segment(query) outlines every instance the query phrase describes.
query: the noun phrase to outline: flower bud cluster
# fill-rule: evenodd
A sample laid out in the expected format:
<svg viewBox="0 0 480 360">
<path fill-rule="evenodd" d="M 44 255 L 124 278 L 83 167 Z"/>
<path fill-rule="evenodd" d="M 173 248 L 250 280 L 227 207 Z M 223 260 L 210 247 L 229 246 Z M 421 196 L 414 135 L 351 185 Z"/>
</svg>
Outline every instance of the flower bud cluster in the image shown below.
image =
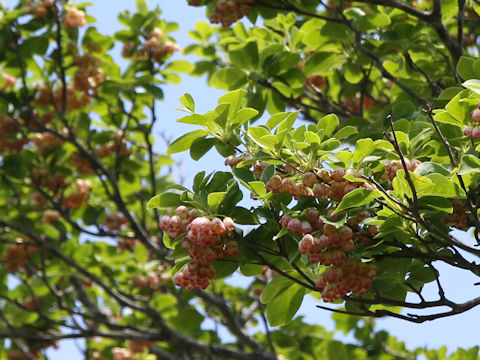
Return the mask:
<svg viewBox="0 0 480 360">
<path fill-rule="evenodd" d="M 109 231 L 113 232 L 114 231 L 120 231 L 123 227 L 129 223 L 128 219 L 122 214 L 114 213 L 109 213 L 104 221 L 103 221 L 102 225 L 106 227 Z"/>
<path fill-rule="evenodd" d="M 118 347 L 114 347 L 111 351 L 112 352 L 113 360 L 133 360 L 134 358 L 134 354 L 130 349 Z"/>
<path fill-rule="evenodd" d="M 76 29 L 80 27 L 84 26 L 87 24 L 86 17 L 85 13 L 82 11 L 76 8 L 70 8 L 65 15 L 63 21 L 64 26 L 70 29 Z"/>
<path fill-rule="evenodd" d="M 96 97 L 98 91 L 97 90 L 98 85 L 105 81 L 105 76 L 102 69 L 100 69 L 101 61 L 89 54 L 85 54 L 81 55 L 77 54 L 74 60 L 74 64 L 78 66 L 77 70 L 75 71 L 74 78 L 74 88 L 86 94 L 89 94 Z"/>
<path fill-rule="evenodd" d="M 40 187 L 48 187 L 49 190 L 56 194 L 60 190 L 68 186 L 68 184 L 65 178 L 65 173 L 57 172 L 51 175 L 47 169 L 33 169 L 30 174 L 31 182 L 34 185 Z"/>
<path fill-rule="evenodd" d="M 139 42 L 131 41 L 124 42 L 122 50 L 122 57 L 131 58 L 134 60 L 146 60 L 150 59 L 161 63 L 167 55 L 179 50 L 178 45 L 170 40 L 168 40 L 162 30 L 156 27 L 147 37 L 145 42 L 138 48 Z"/>
<path fill-rule="evenodd" d="M 59 147 L 63 144 L 63 140 L 54 134 L 49 132 L 44 132 L 46 133 L 37 133 L 34 138 L 33 142 L 37 147 L 39 153 L 42 154 L 49 150 L 50 149 L 54 148 Z"/>
<path fill-rule="evenodd" d="M 396 176 L 398 170 L 403 169 L 403 164 L 401 160 L 390 160 L 385 162 L 385 171 L 381 178 L 383 180 L 388 180 L 391 188 L 391 182 Z M 406 165 L 408 170 L 412 172 L 421 164 L 421 161 L 414 159 L 410 160 L 408 159 L 404 159 Z"/>
<path fill-rule="evenodd" d="M 38 18 L 42 18 L 46 17 L 49 13 L 49 10 L 56 13 L 58 9 L 54 6 L 56 1 L 52 0 L 48 0 L 38 1 L 34 3 L 33 2 L 32 0 L 27 0 L 28 9 L 29 13 Z"/>
<path fill-rule="evenodd" d="M 164 285 L 171 280 L 170 275 L 165 272 L 158 272 L 152 271 L 145 275 L 141 275 L 135 274 L 131 277 L 131 281 L 140 288 L 156 290 L 161 286 Z"/>
<path fill-rule="evenodd" d="M 356 248 L 353 239 L 353 231 L 347 226 L 342 227 L 339 232 L 332 224 L 324 224 L 321 235 L 317 237 L 310 234 L 305 234 L 299 244 L 299 251 L 304 254 L 307 254 L 310 262 L 315 263 L 319 263 L 326 266 L 334 265 L 339 266 L 343 265 L 348 259 L 347 253 L 351 252 Z"/>
<path fill-rule="evenodd" d="M 158 62 L 161 62 L 165 56 L 179 50 L 178 45 L 169 40 L 166 40 L 164 33 L 160 29 L 156 28 L 150 35 L 150 36 L 144 44 L 139 53 L 142 55 L 150 56 Z"/>
<path fill-rule="evenodd" d="M 244 16 L 248 16 L 250 12 L 249 4 L 253 4 L 254 0 L 219 0 L 215 7 L 210 15 L 209 19 L 212 24 L 220 24 L 224 27 L 227 27 L 234 23 L 240 19 Z"/>
<path fill-rule="evenodd" d="M 128 341 L 128 348 L 134 353 L 142 353 L 149 347 L 154 345 L 155 343 L 154 341 L 142 340 L 137 340 L 133 339 Z"/>
<path fill-rule="evenodd" d="M 131 154 L 131 150 L 128 149 L 127 145 L 127 141 L 124 136 L 123 131 L 119 130 L 115 135 L 113 140 L 101 145 L 95 152 L 96 156 L 101 158 L 103 157 L 107 157 L 115 153 L 121 156 L 128 156 Z"/>
<path fill-rule="evenodd" d="M 23 135 L 20 128 L 20 124 L 14 119 L 10 117 L 0 114 L 0 155 L 9 152 L 14 154 L 18 154 L 22 149 L 24 145 L 28 143 L 28 138 Z"/>
<path fill-rule="evenodd" d="M 36 246 L 25 244 L 20 237 L 16 242 L 7 246 L 6 250 L 3 255 L 1 260 L 5 271 L 9 273 L 24 269 L 25 264 L 30 256 L 38 250 Z"/>
<path fill-rule="evenodd" d="M 467 126 L 464 130 L 464 135 L 472 139 L 476 139 L 480 138 L 480 104 L 479 102 L 478 107 L 471 112 L 471 118 L 474 123 L 473 127 L 472 125 Z"/>
<path fill-rule="evenodd" d="M 13 88 L 15 85 L 17 80 L 16 77 L 6 73 L 0 73 L 1 77 L 3 77 L 4 84 L 0 89 L 1 91 L 5 91 L 9 89 L 9 88 Z"/>
<path fill-rule="evenodd" d="M 322 298 L 324 302 L 331 302 L 341 298 L 350 293 L 361 295 L 366 294 L 369 290 L 371 286 L 371 279 L 377 275 L 378 271 L 377 267 L 375 265 L 362 263 L 351 259 L 339 266 L 332 266 L 327 268 L 322 274 L 318 276 L 316 283 L 316 288 L 322 288 Z"/>
<path fill-rule="evenodd" d="M 247 168 L 251 168 L 253 165 L 253 169 L 252 171 L 255 178 L 260 179 L 261 176 L 263 172 L 270 164 L 266 162 L 257 161 L 253 161 L 250 165 L 244 166 Z M 237 157 L 233 156 L 228 156 L 225 161 L 225 165 L 232 167 L 230 168 L 235 168 L 240 162 L 245 161 L 251 160 L 253 158 L 252 157 L 248 155 L 246 156 Z"/>
<path fill-rule="evenodd" d="M 325 87 L 327 84 L 327 79 L 317 74 L 314 74 L 307 77 L 305 84 L 305 88 L 308 89 L 312 89 L 316 91 L 320 91 L 320 89 Z"/>
<path fill-rule="evenodd" d="M 243 161 L 247 161 L 252 159 L 253 158 L 249 155 L 237 157 L 231 155 L 227 157 L 225 161 L 225 165 L 232 167 L 230 168 L 235 168 L 239 163 Z"/>
<path fill-rule="evenodd" d="M 311 172 L 306 172 L 300 180 L 294 176 L 282 178 L 279 174 L 273 175 L 268 182 L 266 186 L 267 191 L 278 193 L 287 193 L 296 198 L 303 196 L 308 196 L 318 198 L 327 198 L 335 202 L 340 202 L 345 195 L 356 188 L 361 187 L 369 188 L 369 185 L 359 182 L 352 182 L 345 179 L 345 172 L 342 168 L 331 171 L 322 168 L 315 173 Z"/>
<path fill-rule="evenodd" d="M 77 208 L 85 204 L 87 200 L 92 184 L 90 180 L 77 179 L 75 183 L 75 190 L 70 195 L 63 197 L 62 204 L 66 207 L 73 208 Z"/>
<path fill-rule="evenodd" d="M 347 225 L 353 230 L 354 234 L 354 242 L 357 243 L 367 245 L 371 244 L 373 242 L 373 238 L 379 233 L 378 226 L 376 225 L 365 225 L 361 223 L 372 216 L 368 211 L 363 211 L 354 216 L 350 217 L 347 222 Z"/>
<path fill-rule="evenodd" d="M 449 226 L 455 227 L 460 230 L 463 230 L 467 228 L 467 207 L 465 203 L 460 201 L 453 201 L 452 206 L 453 210 L 452 214 L 448 215 L 443 218 L 443 222 Z"/>
<path fill-rule="evenodd" d="M 52 224 L 56 221 L 61 218 L 61 214 L 56 210 L 48 209 L 43 212 L 42 221 L 42 223 L 47 224 Z"/>
<path fill-rule="evenodd" d="M 219 218 L 210 219 L 200 215 L 199 211 L 195 209 L 188 210 L 185 206 L 178 206 L 175 211 L 175 215 L 171 216 L 163 216 L 160 220 L 160 226 L 162 230 L 167 231 L 170 238 L 174 238 L 183 237 L 181 247 L 189 252 L 190 260 L 186 267 L 175 275 L 174 280 L 175 285 L 191 289 L 195 288 L 204 289 L 209 285 L 209 280 L 215 277 L 215 271 L 211 263 L 212 261 L 227 257 L 238 255 L 238 244 L 232 240 L 224 240 L 228 233 L 235 229 L 235 225 L 232 219 L 227 217 L 222 220 Z"/>
<path fill-rule="evenodd" d="M 316 286 L 322 289 L 322 299 L 326 302 L 333 301 L 342 297 L 351 292 L 360 295 L 369 291 L 371 284 L 370 279 L 376 275 L 374 266 L 366 265 L 352 259 L 350 254 L 355 250 L 356 244 L 370 241 L 369 237 L 354 233 L 351 227 L 345 225 L 338 230 L 334 225 L 324 223 L 315 209 L 309 209 L 302 220 L 287 214 L 280 219 L 280 223 L 290 232 L 302 235 L 299 245 L 299 252 L 308 256 L 309 262 L 322 265 L 327 267 L 326 271 L 318 278 Z M 370 216 L 368 212 L 364 212 L 353 218 L 352 224 L 360 231 L 359 225 L 361 221 Z M 371 234 L 378 229 L 374 226 L 366 228 Z"/>
<path fill-rule="evenodd" d="M 77 172 L 81 174 L 90 175 L 94 173 L 94 171 L 89 161 L 78 153 L 72 153 L 70 156 L 69 161 L 71 165 L 75 168 Z"/>
<path fill-rule="evenodd" d="M 47 87 L 39 87 L 36 96 L 35 103 L 40 106 L 45 106 L 45 107 L 54 105 L 56 109 L 62 109 L 63 103 L 63 93 L 64 91 L 62 85 L 53 91 Z M 69 112 L 74 110 L 81 109 L 90 103 L 90 95 L 84 92 L 76 90 L 72 84 L 68 84 L 66 91 L 66 111 Z"/>
</svg>

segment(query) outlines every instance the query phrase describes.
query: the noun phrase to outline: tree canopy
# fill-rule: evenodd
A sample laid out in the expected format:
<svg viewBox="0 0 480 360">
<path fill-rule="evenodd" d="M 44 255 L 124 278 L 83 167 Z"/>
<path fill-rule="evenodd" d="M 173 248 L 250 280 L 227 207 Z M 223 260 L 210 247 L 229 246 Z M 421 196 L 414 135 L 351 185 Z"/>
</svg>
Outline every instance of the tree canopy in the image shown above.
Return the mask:
<svg viewBox="0 0 480 360">
<path fill-rule="evenodd" d="M 395 0 L 323 1 L 311 0 L 189 0 L 189 5 L 204 7 L 207 15 L 189 33 L 193 43 L 180 50 L 171 34 L 179 25 L 162 18 L 160 9 L 149 9 L 145 0 L 136 0 L 137 12 L 119 11 L 118 19 L 124 28 L 111 36 L 102 35 L 86 4 L 63 0 L 21 0 L 13 7 L 0 6 L 0 336 L 0 360 L 46 359 L 45 350 L 65 339 L 81 339 L 85 359 L 107 360 L 200 359 L 416 359 L 478 359 L 478 347 L 449 354 L 446 350 L 410 349 L 384 331 L 375 330 L 374 319 L 387 316 L 418 323 L 463 313 L 480 304 L 480 296 L 456 300 L 443 279 L 449 267 L 478 280 L 480 276 L 480 157 L 480 116 L 479 3 L 475 0 L 399 1 Z M 158 154 L 154 130 L 159 124 L 158 106 L 169 83 L 179 83 L 179 74 L 208 77 L 208 85 L 225 91 L 214 110 L 196 113 L 195 99 L 187 93 L 178 99 L 185 114 L 177 122 L 191 125 L 191 130 L 169 144 L 167 154 Z M 211 150 L 226 158 L 224 171 L 196 173 L 192 184 L 176 184 L 172 177 L 177 163 L 168 155 L 185 152 L 198 161 Z M 319 325 L 312 325 L 296 314 L 305 296 L 315 297 L 318 311 L 332 310 L 337 331 L 352 334 L 354 340 L 343 343 Z M 113 54 L 114 45 L 120 45 L 126 66 L 119 66 Z M 173 53 L 196 56 L 194 61 L 178 60 Z"/>
</svg>

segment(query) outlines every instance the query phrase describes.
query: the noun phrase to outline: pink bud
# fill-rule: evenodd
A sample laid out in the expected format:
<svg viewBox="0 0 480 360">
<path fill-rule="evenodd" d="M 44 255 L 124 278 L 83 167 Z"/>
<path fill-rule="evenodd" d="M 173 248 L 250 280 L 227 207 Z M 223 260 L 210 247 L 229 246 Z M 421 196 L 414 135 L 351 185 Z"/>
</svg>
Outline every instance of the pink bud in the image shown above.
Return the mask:
<svg viewBox="0 0 480 360">
<path fill-rule="evenodd" d="M 313 188 L 314 196 L 317 198 L 323 198 L 328 196 L 330 192 L 330 186 L 326 184 L 320 183 L 316 183 Z"/>
<path fill-rule="evenodd" d="M 333 235 L 337 233 L 336 227 L 330 224 L 325 224 L 323 229 L 324 235 L 329 236 Z"/>
<path fill-rule="evenodd" d="M 473 121 L 479 123 L 480 121 L 480 109 L 477 108 L 472 111 L 471 116 Z"/>
<path fill-rule="evenodd" d="M 471 136 L 473 139 L 477 139 L 480 138 L 480 126 L 477 126 L 473 128 Z"/>
<path fill-rule="evenodd" d="M 329 171 L 325 169 L 321 169 L 316 172 L 317 176 L 322 179 L 324 183 L 329 183 L 331 180 L 331 175 Z"/>
<path fill-rule="evenodd" d="M 221 219 L 217 218 L 214 218 L 211 223 L 212 229 L 214 232 L 215 233 L 220 234 L 222 235 L 226 233 L 226 227 L 224 223 Z"/>
<path fill-rule="evenodd" d="M 301 233 L 302 229 L 301 231 L 302 226 L 301 225 L 301 221 L 298 219 L 295 218 L 290 220 L 287 226 L 287 230 L 290 232 L 297 233 Z"/>
<path fill-rule="evenodd" d="M 308 172 L 303 175 L 302 181 L 304 186 L 309 187 L 313 187 L 317 180 L 317 178 L 314 173 Z"/>
<path fill-rule="evenodd" d="M 227 231 L 233 231 L 235 228 L 235 224 L 232 218 L 230 217 L 225 217 L 223 221 L 224 224 Z"/>
<path fill-rule="evenodd" d="M 349 240 L 353 238 L 353 233 L 352 229 L 346 226 L 342 227 L 339 233 L 340 237 L 344 242 Z"/>
<path fill-rule="evenodd" d="M 163 231 L 167 231 L 169 228 L 171 224 L 171 220 L 170 216 L 166 215 L 160 218 L 160 222 L 159 223 L 160 227 Z"/>
<path fill-rule="evenodd" d="M 311 232 L 312 231 L 312 227 L 310 223 L 307 221 L 302 221 L 301 224 L 301 229 L 302 233 L 307 233 L 307 234 Z"/>
<path fill-rule="evenodd" d="M 183 219 L 186 219 L 188 217 L 189 213 L 189 211 L 187 207 L 182 205 L 180 206 L 178 206 L 175 211 L 176 215 Z"/>
<path fill-rule="evenodd" d="M 332 173 L 331 177 L 333 181 L 340 182 L 344 180 L 343 178 L 345 174 L 345 172 L 343 169 L 337 168 Z"/>
<path fill-rule="evenodd" d="M 284 214 L 286 215 L 283 215 L 279 222 L 282 226 L 287 227 L 289 222 L 292 218 L 292 216 L 288 214 Z"/>
<path fill-rule="evenodd" d="M 305 253 L 312 249 L 314 245 L 314 239 L 312 235 L 308 234 L 302 238 L 302 239 L 299 244 L 299 250 L 301 253 Z"/>
<path fill-rule="evenodd" d="M 279 192 L 281 190 L 282 184 L 282 178 L 278 175 L 273 175 L 267 183 L 266 186 L 267 191 L 275 192 Z"/>
<path fill-rule="evenodd" d="M 281 192 L 290 194 L 293 190 L 295 186 L 295 184 L 288 178 L 282 179 Z"/>
</svg>

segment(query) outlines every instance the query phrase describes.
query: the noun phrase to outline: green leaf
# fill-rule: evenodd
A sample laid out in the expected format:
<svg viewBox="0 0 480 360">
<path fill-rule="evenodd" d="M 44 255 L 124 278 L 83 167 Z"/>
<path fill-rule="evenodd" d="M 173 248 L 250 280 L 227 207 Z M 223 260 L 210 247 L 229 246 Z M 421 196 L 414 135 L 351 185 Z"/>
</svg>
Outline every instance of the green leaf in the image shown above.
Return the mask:
<svg viewBox="0 0 480 360">
<path fill-rule="evenodd" d="M 298 116 L 299 112 L 300 111 L 295 111 L 297 112 L 286 113 L 288 114 L 287 118 L 282 121 L 281 122 L 278 127 L 276 131 L 276 134 L 280 135 L 281 134 L 286 134 L 287 131 L 290 131 L 294 123 Z"/>
<path fill-rule="evenodd" d="M 257 42 L 253 41 L 249 41 L 245 46 L 234 48 L 229 49 L 228 53 L 231 60 L 233 64 L 241 68 L 246 69 L 251 71 L 255 71 L 258 65 L 259 58 Z"/>
<path fill-rule="evenodd" d="M 311 144 L 313 143 L 320 144 L 321 140 L 319 136 L 315 133 L 311 131 L 306 131 L 304 135 L 305 135 L 305 139 L 307 143 Z"/>
<path fill-rule="evenodd" d="M 352 84 L 356 84 L 360 82 L 364 76 L 362 72 L 358 67 L 351 63 L 347 63 L 344 68 L 345 73 L 344 74 L 345 78 L 348 82 Z"/>
<path fill-rule="evenodd" d="M 272 130 L 286 118 L 288 117 L 290 113 L 286 112 L 280 112 L 282 113 L 273 114 L 267 122 L 266 126 L 271 130 Z"/>
<path fill-rule="evenodd" d="M 351 160 L 353 164 L 357 164 L 361 162 L 366 156 L 370 155 L 375 148 L 375 145 L 372 139 L 368 138 L 364 139 L 361 139 L 356 142 L 355 149 Z"/>
<path fill-rule="evenodd" d="M 345 126 L 336 132 L 334 135 L 335 138 L 341 140 L 339 139 L 343 139 L 349 137 L 349 136 L 358 134 L 358 130 L 355 127 L 351 126 Z"/>
<path fill-rule="evenodd" d="M 253 276 L 261 274 L 264 267 L 262 266 L 264 265 L 248 264 L 241 264 L 240 267 L 240 272 L 245 276 Z"/>
<path fill-rule="evenodd" d="M 190 148 L 190 154 L 191 158 L 195 160 L 199 160 L 201 158 L 216 144 L 217 140 L 218 139 L 212 138 L 200 138 L 195 140 L 192 144 Z"/>
<path fill-rule="evenodd" d="M 461 56 L 457 64 L 456 68 L 457 72 L 464 80 L 472 79 L 476 78 L 473 66 L 474 64 L 475 59 L 471 57 L 465 56 Z"/>
<path fill-rule="evenodd" d="M 357 207 L 360 207 L 382 196 L 382 194 L 378 191 L 373 191 L 361 188 L 358 188 L 353 190 L 344 196 L 338 206 L 335 210 L 332 215 L 334 215 L 346 209 Z"/>
<path fill-rule="evenodd" d="M 287 288 L 288 288 L 294 284 L 291 280 L 282 276 L 277 276 L 272 279 L 267 285 L 264 289 L 262 293 L 261 298 L 262 303 L 266 304 L 270 302 L 282 292 Z"/>
<path fill-rule="evenodd" d="M 421 186 L 417 186 L 417 182 L 415 178 L 416 174 L 411 174 L 413 175 L 414 185 L 416 186 L 418 195 L 421 196 L 433 195 L 434 196 L 440 194 L 447 198 L 465 198 L 466 195 L 463 189 L 456 183 L 444 176 L 436 173 L 427 176 L 426 178 L 432 182 L 433 186 L 430 184 L 425 184 L 423 188 Z"/>
<path fill-rule="evenodd" d="M 236 89 L 225 94 L 218 99 L 218 105 L 217 109 L 223 106 L 227 109 L 228 107 L 228 112 L 227 119 L 229 119 L 240 110 L 245 101 L 245 97 L 247 93 L 247 91 L 243 89 Z"/>
<path fill-rule="evenodd" d="M 230 262 L 228 261 L 213 261 L 212 264 L 215 270 L 215 275 L 216 273 L 215 279 L 219 279 L 224 278 L 231 275 L 232 274 L 237 270 L 239 266 L 237 262 L 235 261 Z"/>
<path fill-rule="evenodd" d="M 306 76 L 317 74 L 322 76 L 331 74 L 333 71 L 333 69 L 343 64 L 344 60 L 339 54 L 330 52 L 317 52 L 310 57 L 309 57 L 305 65 L 304 71 Z"/>
<path fill-rule="evenodd" d="M 258 220 L 251 211 L 247 209 L 242 207 L 237 206 L 232 209 L 230 213 L 229 213 L 236 223 L 242 225 L 249 225 L 258 224 Z"/>
<path fill-rule="evenodd" d="M 434 120 L 437 122 L 455 125 L 456 126 L 463 126 L 463 122 L 461 122 L 456 119 L 452 116 L 446 111 L 445 110 L 441 110 L 433 116 Z"/>
<path fill-rule="evenodd" d="M 429 267 L 422 267 L 420 268 L 415 270 L 411 272 L 408 278 L 408 280 L 412 280 L 421 282 L 422 283 L 428 283 L 433 281 L 437 278 L 433 270 Z"/>
<path fill-rule="evenodd" d="M 162 100 L 164 99 L 164 94 L 162 89 L 154 85 L 148 84 L 143 86 L 147 92 L 149 92 L 153 97 L 157 99 Z"/>
<path fill-rule="evenodd" d="M 339 341 L 333 340 L 331 340 L 327 342 L 326 347 L 326 353 L 327 357 L 325 357 L 329 360 L 350 360 L 351 358 L 348 353 L 345 345 Z"/>
<path fill-rule="evenodd" d="M 466 88 L 478 94 L 480 94 L 480 80 L 474 79 L 470 80 L 468 80 L 461 84 Z"/>
<path fill-rule="evenodd" d="M 44 36 L 38 36 L 34 37 L 31 37 L 23 41 L 20 47 L 20 52 L 23 58 L 27 59 L 31 57 L 36 54 L 43 56 L 46 52 L 49 44 L 48 37 Z"/>
<path fill-rule="evenodd" d="M 258 111 L 254 109 L 250 108 L 243 108 L 245 109 L 240 109 L 233 117 L 230 121 L 230 123 L 235 124 L 242 124 L 250 120 L 255 117 L 258 113 Z"/>
<path fill-rule="evenodd" d="M 162 193 L 164 194 L 157 195 L 153 197 L 148 201 L 147 205 L 147 209 L 158 208 L 174 207 L 180 205 L 181 205 L 180 195 L 179 194 L 171 193 Z"/>
<path fill-rule="evenodd" d="M 240 88 L 247 83 L 247 75 L 243 71 L 238 68 L 225 68 L 216 71 L 210 79 L 209 84 L 215 88 L 220 89 L 228 90 L 232 90 Z"/>
<path fill-rule="evenodd" d="M 465 175 L 471 173 L 476 173 L 480 172 L 480 159 L 477 157 L 473 155 L 468 154 L 466 155 L 465 155 L 461 158 L 460 167 L 458 171 L 458 175 Z"/>
<path fill-rule="evenodd" d="M 425 196 L 421 198 L 420 198 L 418 202 L 420 207 L 423 208 L 428 208 L 448 213 L 451 213 L 453 209 L 452 208 L 451 201 L 443 197 L 439 196 Z"/>
<path fill-rule="evenodd" d="M 190 148 L 192 144 L 196 139 L 206 136 L 209 132 L 205 130 L 196 130 L 194 131 L 186 134 L 177 139 L 171 144 L 170 145 L 167 150 L 167 154 L 171 154 L 181 152 L 186 150 Z"/>
<path fill-rule="evenodd" d="M 134 254 L 135 260 L 137 264 L 145 264 L 148 260 L 148 251 L 146 247 L 142 244 L 143 245 L 135 245 L 134 248 Z"/>
<path fill-rule="evenodd" d="M 364 15 L 359 17 L 356 22 L 359 29 L 366 32 L 386 26 L 391 23 L 389 16 L 384 13 L 376 12 L 372 12 L 374 13 Z"/>
<path fill-rule="evenodd" d="M 445 176 L 449 176 L 450 172 L 441 165 L 436 163 L 430 162 L 424 162 L 418 166 L 415 170 L 414 173 L 419 175 L 424 176 L 434 173 L 438 173 Z"/>
<path fill-rule="evenodd" d="M 437 98 L 437 100 L 447 100 L 449 101 L 451 99 L 461 91 L 463 90 L 462 88 L 458 87 L 449 87 L 445 89 L 444 89 Z"/>
<path fill-rule="evenodd" d="M 148 13 L 148 9 L 147 4 L 145 0 L 136 0 L 136 7 L 138 12 L 142 14 L 144 14 Z"/>
<path fill-rule="evenodd" d="M 249 187 L 255 197 L 261 197 L 265 195 L 266 193 L 266 187 L 264 182 L 260 181 L 252 181 L 248 183 Z"/>
<path fill-rule="evenodd" d="M 318 128 L 324 130 L 324 134 L 326 137 L 330 137 L 330 136 L 338 125 L 339 125 L 339 121 L 338 117 L 334 114 L 330 114 L 323 117 L 323 118 L 318 121 Z"/>
<path fill-rule="evenodd" d="M 179 100 L 189 112 L 194 113 L 195 111 L 195 103 L 193 98 L 189 93 L 185 93 L 184 95 L 179 98 Z"/>
<path fill-rule="evenodd" d="M 297 284 L 294 284 L 286 289 L 275 297 L 272 301 L 267 304 L 266 311 L 267 318 L 271 326 L 280 326 L 285 324 L 292 320 L 300 307 L 304 297 L 306 289 Z"/>
<path fill-rule="evenodd" d="M 269 150 L 274 151 L 276 146 L 278 143 L 278 139 L 275 135 L 271 135 L 267 129 L 263 127 L 250 127 L 248 130 L 248 134 L 252 140 L 256 142 L 259 145 Z"/>
<path fill-rule="evenodd" d="M 457 120 L 462 123 L 463 123 L 465 116 L 465 110 L 461 103 L 460 102 L 461 94 L 457 94 L 445 107 L 445 108 L 450 115 Z"/>
<path fill-rule="evenodd" d="M 232 172 L 234 176 L 243 181 L 246 183 L 248 183 L 256 180 L 251 171 L 245 168 L 236 166 L 238 167 L 233 168 Z"/>
<path fill-rule="evenodd" d="M 224 199 L 227 193 L 228 192 L 213 192 L 209 194 L 208 193 L 207 201 L 208 205 L 213 212 L 216 212 L 219 206 Z"/>
<path fill-rule="evenodd" d="M 195 66 L 191 63 L 187 61 L 183 60 L 178 60 L 170 62 L 166 65 L 165 70 L 169 70 L 175 72 L 186 73 L 190 73 L 194 70 Z"/>
</svg>

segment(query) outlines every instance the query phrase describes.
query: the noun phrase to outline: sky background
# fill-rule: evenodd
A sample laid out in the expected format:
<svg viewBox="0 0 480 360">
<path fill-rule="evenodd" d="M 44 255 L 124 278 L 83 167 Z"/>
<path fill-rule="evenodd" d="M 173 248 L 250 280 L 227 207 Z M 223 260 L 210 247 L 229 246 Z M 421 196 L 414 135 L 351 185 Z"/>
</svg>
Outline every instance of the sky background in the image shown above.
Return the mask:
<svg viewBox="0 0 480 360">
<path fill-rule="evenodd" d="M 410 348 L 419 347 L 437 348 L 446 344 L 451 352 L 458 347 L 471 347 L 480 344 L 479 328 L 480 318 L 480 309 L 477 308 L 466 313 L 422 324 L 415 324 L 396 319 L 382 319 L 377 321 L 378 330 L 385 329 L 400 340 L 405 342 Z M 165 151 L 165 146 L 159 135 L 162 132 L 174 139 L 194 129 L 190 126 L 175 121 L 186 114 L 174 109 L 180 106 L 178 98 L 186 92 L 190 93 L 195 100 L 197 112 L 202 113 L 214 108 L 218 98 L 224 92 L 206 87 L 206 79 L 183 76 L 181 85 L 168 85 L 164 87 L 165 99 L 157 108 L 159 121 L 156 130 L 158 151 Z M 181 29 L 171 34 L 182 48 L 193 42 L 188 36 L 188 31 L 193 29 L 196 21 L 205 19 L 204 8 L 189 7 L 186 0 L 148 0 L 149 8 L 159 5 L 163 12 L 162 16 L 165 20 L 177 22 Z M 135 12 L 135 0 L 95 0 L 87 10 L 89 14 L 96 18 L 99 32 L 110 35 L 122 28 L 117 19 L 117 12 L 126 9 Z M 466 300 L 480 295 L 480 286 L 472 287 L 473 283 L 479 280 L 449 269 L 444 278 L 448 295 L 454 300 Z M 188 152 L 174 155 L 175 160 L 183 161 L 186 178 L 184 186 L 191 187 L 193 176 L 199 171 L 226 171 L 223 158 L 212 152 L 197 162 L 189 159 Z M 307 321 L 324 326 L 329 330 L 333 330 L 333 323 L 330 319 L 330 313 L 316 308 L 317 301 L 306 298 L 300 310 L 300 314 L 304 315 Z M 53 360 L 81 358 L 72 342 L 63 342 L 60 350 L 49 352 L 49 358 Z M 3 1 L 6 5 L 16 4 L 14 0 Z M 236 276 L 235 280 L 242 281 L 240 276 Z M 182 58 L 181 54 L 176 54 L 175 58 Z M 124 61 L 117 55 L 119 63 Z M 194 60 L 191 56 L 187 60 Z M 180 177 L 177 172 L 176 179 Z M 418 300 L 411 297 L 412 301 Z"/>
</svg>

